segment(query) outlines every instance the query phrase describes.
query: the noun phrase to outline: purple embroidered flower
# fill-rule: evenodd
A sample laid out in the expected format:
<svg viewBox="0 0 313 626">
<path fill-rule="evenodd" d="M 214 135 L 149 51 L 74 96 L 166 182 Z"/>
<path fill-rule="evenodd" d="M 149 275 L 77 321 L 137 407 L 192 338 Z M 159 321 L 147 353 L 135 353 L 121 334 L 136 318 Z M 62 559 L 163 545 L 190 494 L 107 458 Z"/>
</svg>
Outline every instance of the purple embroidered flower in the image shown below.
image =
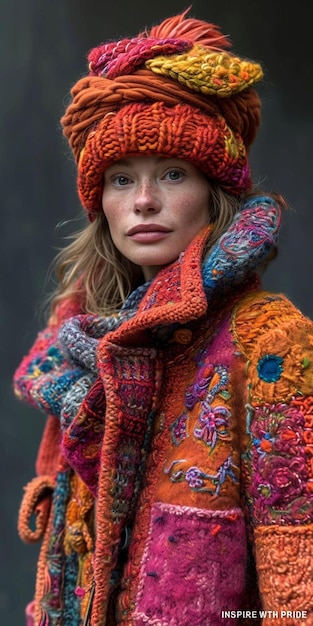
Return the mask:
<svg viewBox="0 0 313 626">
<path fill-rule="evenodd" d="M 213 449 L 218 438 L 222 440 L 229 440 L 229 430 L 228 432 L 229 424 L 230 412 L 226 407 L 220 406 L 212 408 L 205 402 L 202 403 L 203 408 L 199 417 L 199 426 L 195 427 L 194 431 L 194 435 L 197 439 L 201 439 L 204 443 Z"/>
<path fill-rule="evenodd" d="M 164 473 L 170 476 L 170 480 L 175 483 L 185 481 L 191 489 L 209 492 L 213 495 L 219 495 L 222 486 L 228 476 L 233 482 L 238 483 L 238 479 L 234 471 L 235 469 L 238 470 L 238 468 L 233 462 L 231 454 L 218 469 L 215 474 L 209 474 L 201 470 L 200 468 L 193 466 L 185 470 L 183 468 L 187 462 L 186 459 L 180 459 L 172 461 L 168 467 L 164 469 Z M 174 471 L 174 466 L 176 466 L 180 463 L 180 467 Z"/>
<path fill-rule="evenodd" d="M 187 421 L 188 417 L 186 413 L 184 413 L 178 417 L 173 423 L 170 428 L 171 428 L 172 434 L 172 440 L 175 445 L 177 445 L 187 437 Z"/>
<path fill-rule="evenodd" d="M 199 468 L 195 467 L 190 467 L 187 471 L 185 475 L 185 479 L 191 488 L 198 489 L 204 486 L 204 482 L 203 479 L 204 475 Z"/>
</svg>

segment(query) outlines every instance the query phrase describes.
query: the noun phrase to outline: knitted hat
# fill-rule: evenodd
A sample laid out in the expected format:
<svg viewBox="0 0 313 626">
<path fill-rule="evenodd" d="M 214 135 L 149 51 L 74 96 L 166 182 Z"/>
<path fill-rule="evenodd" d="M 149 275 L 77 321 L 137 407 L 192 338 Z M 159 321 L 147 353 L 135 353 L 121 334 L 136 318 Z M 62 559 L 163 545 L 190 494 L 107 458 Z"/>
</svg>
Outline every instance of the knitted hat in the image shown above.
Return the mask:
<svg viewBox="0 0 313 626">
<path fill-rule="evenodd" d="M 127 156 L 152 155 L 181 158 L 192 163 L 211 179 L 217 181 L 227 192 L 237 195 L 247 192 L 252 185 L 248 158 L 248 150 L 255 137 L 260 121 L 260 99 L 251 86 L 263 77 L 260 64 L 241 59 L 225 50 L 232 45 L 217 26 L 185 16 L 189 10 L 168 20 L 134 38 L 103 44 L 93 49 L 88 55 L 89 75 L 80 79 L 71 90 L 72 100 L 61 120 L 63 131 L 69 142 L 78 165 L 78 194 L 91 222 L 100 210 L 104 171 L 112 163 Z"/>
</svg>

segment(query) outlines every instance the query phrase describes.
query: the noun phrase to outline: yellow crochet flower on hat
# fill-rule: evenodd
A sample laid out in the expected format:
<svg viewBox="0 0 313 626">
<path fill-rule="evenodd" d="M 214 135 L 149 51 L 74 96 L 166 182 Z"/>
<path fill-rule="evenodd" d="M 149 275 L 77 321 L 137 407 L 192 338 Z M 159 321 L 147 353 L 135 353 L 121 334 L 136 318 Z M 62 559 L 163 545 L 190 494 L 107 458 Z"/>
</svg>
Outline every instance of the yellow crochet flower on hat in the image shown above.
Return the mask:
<svg viewBox="0 0 313 626">
<path fill-rule="evenodd" d="M 201 92 L 206 95 L 215 95 L 221 97 L 228 97 L 241 91 L 259 81 L 263 76 L 263 71 L 259 64 L 246 60 L 241 59 L 225 51 L 209 51 L 207 47 L 196 45 L 186 53 L 167 56 L 158 56 L 145 62 L 145 66 L 155 73 L 167 76 L 185 85 L 194 91 Z"/>
</svg>

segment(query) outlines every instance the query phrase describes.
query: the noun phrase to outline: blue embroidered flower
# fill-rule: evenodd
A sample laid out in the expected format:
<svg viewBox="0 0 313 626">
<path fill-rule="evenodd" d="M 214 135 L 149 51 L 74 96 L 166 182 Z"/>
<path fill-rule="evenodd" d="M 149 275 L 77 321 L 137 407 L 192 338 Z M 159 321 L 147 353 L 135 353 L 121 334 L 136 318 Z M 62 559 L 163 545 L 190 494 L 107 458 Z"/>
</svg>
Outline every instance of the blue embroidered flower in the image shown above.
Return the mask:
<svg viewBox="0 0 313 626">
<path fill-rule="evenodd" d="M 267 354 L 258 361 L 257 370 L 260 378 L 266 382 L 276 382 L 280 379 L 283 369 L 283 358 L 276 355 Z"/>
</svg>

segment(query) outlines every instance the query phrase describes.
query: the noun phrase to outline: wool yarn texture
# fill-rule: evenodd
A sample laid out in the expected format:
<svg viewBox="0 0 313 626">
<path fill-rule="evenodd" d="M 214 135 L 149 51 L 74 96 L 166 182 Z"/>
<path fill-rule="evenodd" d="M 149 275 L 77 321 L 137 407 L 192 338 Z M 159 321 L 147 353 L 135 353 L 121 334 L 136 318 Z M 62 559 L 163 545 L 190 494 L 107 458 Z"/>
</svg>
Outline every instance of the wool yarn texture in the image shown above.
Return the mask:
<svg viewBox="0 0 313 626">
<path fill-rule="evenodd" d="M 248 156 L 249 148 L 255 137 L 260 123 L 260 99 L 252 86 L 263 77 L 262 67 L 257 63 L 240 58 L 227 50 L 231 44 L 217 26 L 187 16 L 188 10 L 179 16 L 171 18 L 134 38 L 103 44 L 91 50 L 88 56 L 89 74 L 78 81 L 71 89 L 71 101 L 61 120 L 64 134 L 68 140 L 78 166 L 78 194 L 91 222 L 101 209 L 104 170 L 114 162 L 127 156 L 154 155 L 184 159 L 192 163 L 211 179 L 215 180 L 229 193 L 238 196 L 248 191 L 252 185 Z"/>
<path fill-rule="evenodd" d="M 136 289 L 118 315 L 105 318 L 82 313 L 73 303 L 59 313 L 59 319 L 42 332 L 15 374 L 15 393 L 49 415 L 38 463 L 39 476 L 27 485 L 18 528 L 23 539 L 33 542 L 43 534 L 33 612 L 35 626 L 45 623 L 79 626 L 82 620 L 95 626 L 111 623 L 111 599 L 118 613 L 118 625 L 170 623 L 182 626 L 232 623 L 221 616 L 225 606 L 279 612 L 301 608 L 308 613 L 306 623 L 312 624 L 312 558 L 313 466 L 312 462 L 313 342 L 312 324 L 283 296 L 262 291 L 255 271 L 276 244 L 281 216 L 280 206 L 267 197 L 250 198 L 205 260 L 202 254 L 210 226 L 200 231 L 185 252 L 170 266 L 162 269 L 155 280 Z M 118 598 L 113 595 L 130 525 L 129 553 Z M 54 447 L 54 468 L 50 457 L 44 461 L 44 448 L 51 453 L 55 424 L 60 435 Z M 291 619 L 264 620 L 268 626 L 295 626 Z M 39 522 L 35 533 L 29 525 L 33 511 Z M 256 566 L 249 553 L 254 550 Z M 249 619 L 237 623 L 248 626 Z"/>
</svg>

